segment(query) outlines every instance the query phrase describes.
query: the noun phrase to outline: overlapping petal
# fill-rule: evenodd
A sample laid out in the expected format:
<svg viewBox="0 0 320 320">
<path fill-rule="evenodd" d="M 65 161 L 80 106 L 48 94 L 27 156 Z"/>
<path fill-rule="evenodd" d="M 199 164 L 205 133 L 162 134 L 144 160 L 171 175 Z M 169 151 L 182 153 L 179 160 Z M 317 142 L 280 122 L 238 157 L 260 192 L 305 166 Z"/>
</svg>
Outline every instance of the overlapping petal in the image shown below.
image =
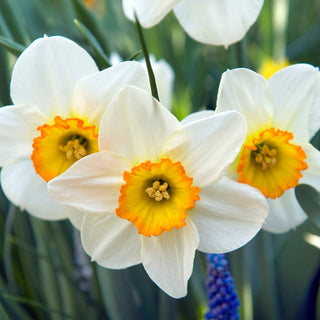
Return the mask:
<svg viewBox="0 0 320 320">
<path fill-rule="evenodd" d="M 175 161 L 181 161 L 187 174 L 194 178 L 194 184 L 201 187 L 214 183 L 219 180 L 226 171 L 239 152 L 246 135 L 246 122 L 243 116 L 237 112 L 225 112 L 208 118 L 190 123 L 181 128 L 176 130 L 171 134 L 163 148 L 163 157 L 167 157 Z"/>
<path fill-rule="evenodd" d="M 85 117 L 89 123 L 99 126 L 102 116 L 107 107 L 111 104 L 114 98 L 124 85 L 133 85 L 147 91 L 150 89 L 147 73 L 140 63 L 128 61 L 106 69 L 100 72 L 88 76 L 80 80 L 76 85 L 73 96 L 73 115 L 77 117 Z"/>
<path fill-rule="evenodd" d="M 319 190 L 320 190 L 320 152 L 310 144 L 309 143 L 305 143 L 301 145 L 307 156 L 308 169 L 303 172 L 303 176 L 299 181 L 300 184 L 304 183 L 313 186 Z"/>
<path fill-rule="evenodd" d="M 272 120 L 273 108 L 270 93 L 269 93 L 266 79 L 260 75 L 250 70 L 241 68 L 227 71 L 223 74 L 219 88 L 216 113 L 231 110 L 235 110 L 241 112 L 246 118 L 248 126 L 248 136 L 253 135 L 262 130 L 272 125 Z"/>
<path fill-rule="evenodd" d="M 52 199 L 47 192 L 46 183 L 39 175 L 37 175 L 33 169 L 31 160 L 27 159 L 28 160 L 20 160 L 19 162 L 3 167 L 1 173 L 1 185 L 3 190 L 6 195 L 15 205 L 19 206 L 22 210 L 26 210 L 34 216 L 47 220 L 57 220 L 66 218 L 66 212 L 63 206 Z"/>
<path fill-rule="evenodd" d="M 224 253 L 241 247 L 254 237 L 259 230 L 266 217 L 268 210 L 267 202 L 264 196 L 256 189 L 248 185 L 235 182 L 228 178 L 224 178 L 212 186 L 201 189 L 201 201 L 197 202 L 195 208 L 190 212 L 190 217 L 196 225 L 200 236 L 200 242 L 198 250 L 209 253 Z"/>
<path fill-rule="evenodd" d="M 316 108 L 319 109 L 319 100 L 315 98 L 318 94 L 320 79 L 320 74 L 318 69 L 308 64 L 295 64 L 287 67 L 279 71 L 271 77 L 268 82 L 274 106 L 274 126 L 292 132 L 296 141 L 304 142 L 308 142 L 312 136 L 309 136 L 309 121 L 316 121 L 320 127 L 319 117 L 310 118 L 310 111 Z"/>
<path fill-rule="evenodd" d="M 171 296 L 177 298 L 181 298 L 187 294 L 187 282 L 192 273 L 195 251 L 199 243 L 199 235 L 197 229 L 192 221 L 187 217 L 185 227 L 178 229 L 174 229 L 169 232 L 165 232 L 159 236 L 150 238 L 142 236 L 142 262 L 146 271 L 152 280 L 164 291 Z"/>
<path fill-rule="evenodd" d="M 20 56 L 14 66 L 11 83 L 11 97 L 15 105 L 24 104 L 29 104 L 38 107 L 41 112 L 50 117 L 54 114 L 58 113 L 62 117 L 70 116 L 70 112 L 71 100 L 74 87 L 77 81 L 87 75 L 98 71 L 94 61 L 86 51 L 72 41 L 66 38 L 58 36 L 50 37 L 46 37 L 35 40 Z"/>
<path fill-rule="evenodd" d="M 135 13 L 137 16 L 142 26 L 147 28 L 151 27 L 155 25 L 163 19 L 168 12 L 172 10 L 175 5 L 180 0 L 154 0 L 150 1 L 142 0 L 123 0 L 122 4 L 123 8 L 125 14 L 130 20 L 135 21 Z"/>
<path fill-rule="evenodd" d="M 132 165 L 138 165 L 146 160 L 153 162 L 160 162 L 161 151 L 165 141 L 173 130 L 182 126 L 178 120 L 164 107 L 155 99 L 151 97 L 148 93 L 138 88 L 129 86 L 122 89 L 118 96 L 104 114 L 101 123 L 99 144 L 100 142 L 100 150 L 110 150 L 114 152 L 125 156 L 130 160 Z"/>
<path fill-rule="evenodd" d="M 192 113 L 183 119 L 182 119 L 181 123 L 184 125 L 188 124 L 192 122 L 200 120 L 213 116 L 216 113 L 212 110 L 203 110 L 201 111 L 200 111 Z"/>
<path fill-rule="evenodd" d="M 82 211 L 105 213 L 114 213 L 118 205 L 118 199 L 120 195 L 120 188 L 123 183 L 123 172 L 130 170 L 130 166 L 125 158 L 108 152 L 100 152 L 88 156 L 78 161 L 66 171 L 48 183 L 48 190 L 51 197 L 63 204 L 70 205 Z"/>
<path fill-rule="evenodd" d="M 120 269 L 135 265 L 141 262 L 141 244 L 140 237 L 135 227 L 129 221 L 122 219 L 115 215 L 101 215 L 87 214 L 84 219 L 81 231 L 81 235 L 82 243 L 86 252 L 91 256 L 92 261 L 96 261 L 102 266 L 113 269 Z"/>
<path fill-rule="evenodd" d="M 0 110 L 0 137 L 1 135 L 0 144 L 0 166 L 4 166 L 13 163 L 13 162 L 23 158 L 30 158 L 32 151 L 32 144 L 33 140 L 38 134 L 37 127 L 49 121 L 47 117 L 40 113 L 36 107 L 25 105 L 20 106 L 12 106 L 2 107 Z"/>
<path fill-rule="evenodd" d="M 307 216 L 302 209 L 296 199 L 293 187 L 284 193 L 281 197 L 273 200 L 268 200 L 270 211 L 267 218 L 265 224 L 261 227 L 265 230 L 274 233 L 283 233 L 287 232 L 291 229 L 293 229 L 304 222 L 307 218 Z"/>
<path fill-rule="evenodd" d="M 196 1 L 192 0 L 181 0 L 174 8 L 175 15 L 184 29 L 191 37 L 200 42 L 217 45 L 224 45 L 226 46 L 242 39 L 248 30 L 256 20 L 259 14 L 263 4 L 263 0 L 200 0 Z"/>
<path fill-rule="evenodd" d="M 71 206 L 66 206 L 65 204 L 66 213 L 67 211 L 67 216 L 70 221 L 74 227 L 80 231 L 81 229 L 82 223 L 85 215 L 84 211 L 81 211 Z"/>
</svg>

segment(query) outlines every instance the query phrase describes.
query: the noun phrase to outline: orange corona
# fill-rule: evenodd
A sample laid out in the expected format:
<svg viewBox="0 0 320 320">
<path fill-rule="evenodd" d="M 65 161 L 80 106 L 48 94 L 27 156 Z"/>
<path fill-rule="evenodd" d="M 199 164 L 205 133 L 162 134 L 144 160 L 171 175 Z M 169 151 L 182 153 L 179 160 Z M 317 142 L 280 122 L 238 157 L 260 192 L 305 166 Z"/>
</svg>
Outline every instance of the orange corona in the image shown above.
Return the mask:
<svg viewBox="0 0 320 320">
<path fill-rule="evenodd" d="M 64 172 L 75 162 L 85 156 L 92 153 L 98 152 L 98 137 L 96 126 L 84 126 L 84 121 L 77 118 L 71 118 L 63 119 L 59 116 L 55 116 L 53 125 L 45 124 L 37 128 L 40 131 L 41 135 L 33 140 L 33 152 L 31 156 L 34 166 L 36 172 L 47 182 Z"/>
<path fill-rule="evenodd" d="M 185 220 L 188 209 L 192 209 L 195 205 L 195 201 L 200 199 L 199 195 L 200 191 L 199 187 L 193 186 L 193 179 L 187 176 L 183 167 L 180 162 L 173 163 L 168 159 L 162 159 L 160 163 L 152 163 L 148 161 L 142 163 L 138 166 L 132 168 L 130 172 L 125 172 L 123 178 L 126 183 L 121 187 L 119 201 L 119 206 L 116 212 L 118 216 L 131 222 L 136 226 L 140 234 L 147 236 L 158 236 L 164 231 L 171 231 L 174 227 L 179 228 L 185 226 Z"/>
<path fill-rule="evenodd" d="M 240 162 L 237 169 L 239 176 L 239 182 L 248 184 L 258 189 L 267 197 L 274 199 L 281 196 L 287 190 L 296 186 L 302 175 L 301 171 L 308 168 L 307 164 L 304 160 L 306 159 L 306 155 L 302 147 L 288 142 L 293 139 L 293 134 L 287 131 L 283 131 L 272 127 L 261 132 L 244 146 L 240 158 Z"/>
</svg>

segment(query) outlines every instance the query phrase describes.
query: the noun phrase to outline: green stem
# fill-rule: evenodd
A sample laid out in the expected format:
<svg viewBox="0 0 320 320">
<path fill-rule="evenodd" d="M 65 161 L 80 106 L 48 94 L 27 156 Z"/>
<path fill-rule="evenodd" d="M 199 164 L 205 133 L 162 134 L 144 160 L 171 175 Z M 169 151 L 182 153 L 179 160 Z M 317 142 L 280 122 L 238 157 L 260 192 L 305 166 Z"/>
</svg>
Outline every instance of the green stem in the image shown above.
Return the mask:
<svg viewBox="0 0 320 320">
<path fill-rule="evenodd" d="M 143 53 L 145 58 L 146 65 L 148 73 L 149 79 L 152 95 L 155 98 L 160 102 L 159 97 L 155 79 L 154 73 L 152 69 L 149 57 L 149 55 L 146 43 L 143 35 L 142 28 L 138 19 L 136 15 L 135 16 L 135 20 L 138 33 L 142 48 Z"/>
</svg>

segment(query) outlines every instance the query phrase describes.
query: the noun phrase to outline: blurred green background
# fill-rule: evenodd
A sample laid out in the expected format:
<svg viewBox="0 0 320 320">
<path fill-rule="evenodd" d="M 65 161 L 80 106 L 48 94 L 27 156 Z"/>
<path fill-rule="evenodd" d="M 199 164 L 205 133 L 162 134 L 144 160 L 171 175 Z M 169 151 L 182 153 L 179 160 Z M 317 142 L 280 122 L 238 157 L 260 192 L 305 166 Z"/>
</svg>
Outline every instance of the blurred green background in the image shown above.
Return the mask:
<svg viewBox="0 0 320 320">
<path fill-rule="evenodd" d="M 201 319 L 206 311 L 205 272 L 206 266 L 204 254 L 197 253 L 193 274 L 189 283 L 189 293 L 186 298 L 178 300 L 172 299 L 158 289 L 146 275 L 141 266 L 117 271 L 106 270 L 91 262 L 81 248 L 79 236 L 69 222 L 45 222 L 34 218 L 16 208 L 0 192 L 0 319 L 51 319 L 110 319 L 114 320 L 143 319 L 169 320 L 174 319 Z M 266 0 L 258 20 L 242 41 L 227 48 L 202 45 L 192 40 L 185 33 L 171 12 L 157 27 L 143 31 L 149 51 L 158 59 L 165 59 L 172 67 L 175 73 L 173 112 L 179 119 L 196 110 L 214 108 L 221 74 L 228 68 L 243 67 L 258 70 L 266 58 L 278 59 L 287 57 L 291 63 L 303 62 L 318 66 L 320 62 L 320 0 Z M 320 319 L 320 299 L 319 290 L 320 268 L 320 250 L 305 240 L 308 234 L 319 235 L 319 218 L 320 198 L 319 193 L 311 210 L 314 217 L 295 230 L 283 235 L 273 235 L 263 231 L 246 246 L 228 255 L 238 294 L 241 302 L 240 313 L 243 320 L 307 320 Z M 0 105 L 11 105 L 9 87 L 12 68 L 19 53 L 35 39 L 44 35 L 64 35 L 87 49 L 102 70 L 106 65 L 106 58 L 115 51 L 125 60 L 141 49 L 135 25 L 124 17 L 120 0 L 96 0 L 89 7 L 81 0 L 0 0 Z M 82 33 L 74 22 L 75 18 L 81 23 Z M 313 141 L 318 149 L 320 138 L 316 137 Z M 141 53 L 136 59 L 143 58 Z"/>
</svg>

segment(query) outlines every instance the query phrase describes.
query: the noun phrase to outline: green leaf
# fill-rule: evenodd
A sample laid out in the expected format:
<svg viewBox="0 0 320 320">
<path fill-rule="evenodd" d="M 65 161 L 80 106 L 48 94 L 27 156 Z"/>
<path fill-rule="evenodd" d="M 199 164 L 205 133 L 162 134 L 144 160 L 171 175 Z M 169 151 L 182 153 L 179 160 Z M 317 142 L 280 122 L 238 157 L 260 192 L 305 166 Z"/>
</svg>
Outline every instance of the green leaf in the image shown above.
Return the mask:
<svg viewBox="0 0 320 320">
<path fill-rule="evenodd" d="M 136 59 L 142 52 L 142 50 L 139 50 L 133 54 L 126 60 L 131 61 L 132 61 Z"/>
<path fill-rule="evenodd" d="M 96 265 L 95 267 L 101 291 L 103 303 L 106 312 L 111 320 L 132 320 L 139 319 L 143 320 L 152 319 L 156 319 L 157 314 L 155 302 L 156 300 L 158 290 L 145 273 L 141 265 L 123 270 L 109 270 Z"/>
<path fill-rule="evenodd" d="M 4 49 L 0 48 L 0 63 L 1 67 L 0 80 L 1 85 L 0 88 L 0 105 L 7 105 L 11 104 L 11 98 L 10 100 L 9 90 L 10 78 L 11 70 L 9 62 L 9 54 Z"/>
<path fill-rule="evenodd" d="M 6 277 L 8 281 L 8 284 L 9 292 L 15 293 L 18 291 L 16 281 L 14 274 L 14 264 L 13 259 L 12 248 L 11 244 L 9 240 L 12 233 L 13 226 L 15 213 L 16 213 L 16 207 L 12 204 L 11 204 L 8 211 L 6 220 L 5 224 L 4 235 L 4 268 Z"/>
<path fill-rule="evenodd" d="M 64 320 L 65 319 L 76 319 L 76 318 L 70 315 L 63 313 L 59 310 L 57 310 L 51 309 L 42 304 L 37 301 L 31 300 L 24 297 L 16 296 L 15 296 L 4 294 L 3 297 L 10 300 L 23 304 L 29 305 L 35 308 L 38 308 L 48 313 L 57 314 L 62 316 Z"/>
<path fill-rule="evenodd" d="M 106 34 L 108 33 L 103 30 L 102 30 L 101 26 L 98 22 L 96 17 L 91 11 L 87 9 L 83 2 L 83 1 L 76 0 L 72 0 L 72 2 L 76 15 L 77 20 L 81 20 L 95 37 L 98 41 L 106 53 L 109 54 L 108 50 Z"/>
<path fill-rule="evenodd" d="M 300 205 L 306 213 L 312 222 L 319 228 L 320 228 L 320 193 L 314 188 L 306 184 L 300 184 L 295 188 L 295 192 L 297 200 L 298 200 Z"/>
<path fill-rule="evenodd" d="M 3 320 L 10 320 L 1 303 L 0 301 L 0 318 Z"/>
<path fill-rule="evenodd" d="M 103 69 L 111 66 L 110 62 L 109 62 L 107 57 L 103 50 L 103 49 L 98 41 L 86 26 L 78 20 L 76 19 L 75 18 L 74 22 L 81 33 L 84 37 L 90 44 L 94 50 L 97 56 L 100 61 L 101 66 Z"/>
<path fill-rule="evenodd" d="M 318 130 L 318 131 L 313 137 L 310 142 L 313 146 L 319 150 L 320 150 L 320 130 Z"/>
<path fill-rule="evenodd" d="M 0 45 L 10 52 L 17 56 L 19 56 L 21 53 L 25 48 L 24 46 L 18 43 L 13 40 L 10 39 L 3 36 L 0 36 Z"/>
<path fill-rule="evenodd" d="M 10 33 L 13 39 L 19 42 L 26 44 L 30 42 L 31 40 L 26 23 L 25 22 L 24 17 L 16 5 L 15 1 L 7 0 L 0 0 L 0 15 L 5 22 L 6 28 Z"/>
</svg>

